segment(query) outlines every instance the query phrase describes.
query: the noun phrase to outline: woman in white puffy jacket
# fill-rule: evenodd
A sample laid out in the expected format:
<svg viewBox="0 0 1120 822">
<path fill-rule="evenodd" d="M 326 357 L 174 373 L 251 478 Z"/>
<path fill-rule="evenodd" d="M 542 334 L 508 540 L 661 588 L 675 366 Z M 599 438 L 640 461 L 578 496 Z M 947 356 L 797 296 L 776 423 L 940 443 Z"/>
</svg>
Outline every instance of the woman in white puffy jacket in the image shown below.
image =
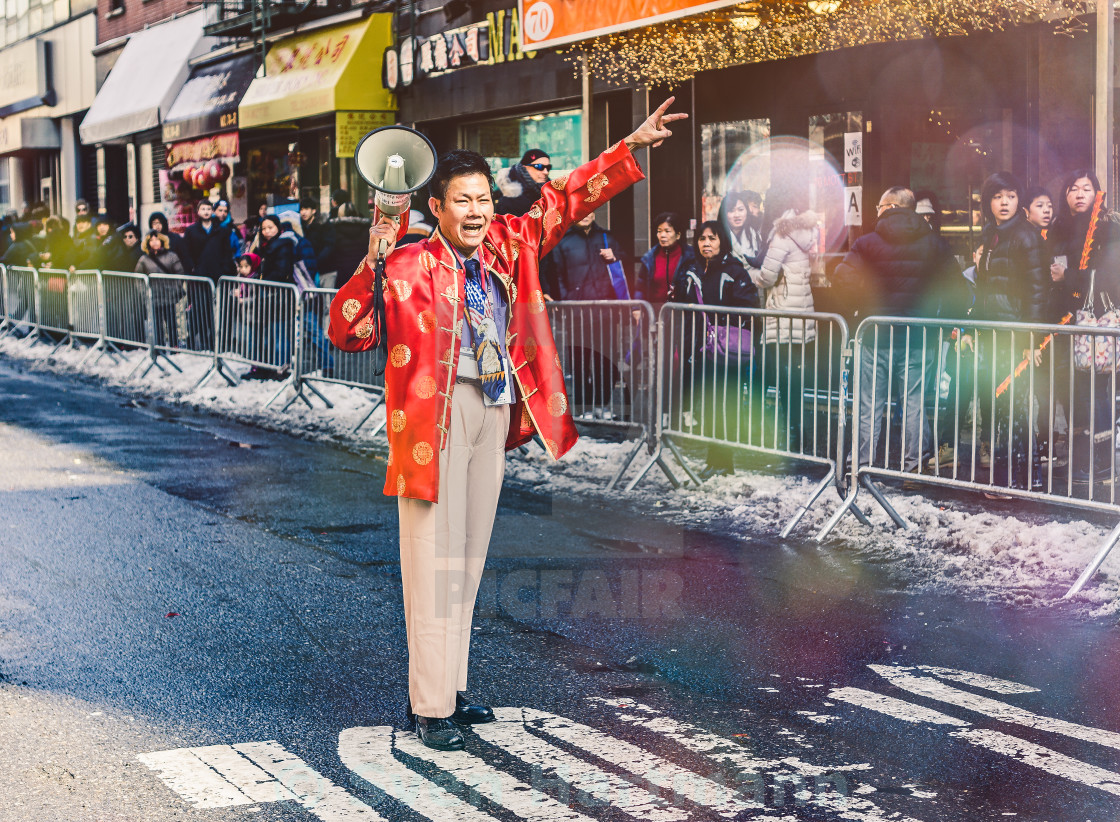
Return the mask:
<svg viewBox="0 0 1120 822">
<path fill-rule="evenodd" d="M 750 270 L 751 279 L 763 292 L 765 309 L 793 313 L 806 313 L 814 310 L 811 282 L 812 260 L 819 242 L 818 216 L 808 208 L 806 195 L 798 193 L 771 190 L 766 203 L 766 211 L 775 216 L 762 268 Z M 813 453 L 813 443 L 803 440 L 802 430 L 812 431 L 811 419 L 812 407 L 804 407 L 802 369 L 813 366 L 813 352 L 805 347 L 816 341 L 817 331 L 815 320 L 767 317 L 763 333 L 765 373 L 765 387 L 774 386 L 777 394 L 778 408 L 777 424 L 764 425 L 763 435 L 770 446 L 801 453 Z"/>
</svg>

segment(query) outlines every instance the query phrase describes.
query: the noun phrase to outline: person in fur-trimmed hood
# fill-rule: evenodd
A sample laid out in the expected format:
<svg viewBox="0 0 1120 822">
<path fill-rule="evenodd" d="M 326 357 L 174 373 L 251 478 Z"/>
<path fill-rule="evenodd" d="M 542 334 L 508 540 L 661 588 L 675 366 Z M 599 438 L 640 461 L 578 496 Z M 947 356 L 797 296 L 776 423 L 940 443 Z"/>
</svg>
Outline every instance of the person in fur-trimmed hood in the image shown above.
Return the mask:
<svg viewBox="0 0 1120 822">
<path fill-rule="evenodd" d="M 814 310 L 811 282 L 812 259 L 819 241 L 818 215 L 808 209 L 808 191 L 792 189 L 786 190 L 771 189 L 766 199 L 766 211 L 774 220 L 762 268 L 748 270 L 752 281 L 763 291 L 765 308 L 773 311 L 807 313 Z M 784 430 L 777 432 L 777 441 L 769 445 L 797 452 L 813 451 L 813 443 L 802 441 L 802 424 L 810 431 L 815 429 L 802 408 L 802 368 L 805 362 L 813 363 L 812 354 L 799 347 L 816 341 L 817 331 L 815 320 L 767 317 L 764 324 L 763 343 L 768 346 L 766 384 L 776 386 L 779 409 L 785 419 Z"/>
<path fill-rule="evenodd" d="M 541 187 L 548 181 L 551 168 L 550 156 L 540 149 L 529 149 L 522 157 L 520 163 L 499 172 L 496 182 L 501 195 L 495 209 L 495 214 L 507 214 L 513 216 L 524 216 L 541 196 Z"/>
</svg>

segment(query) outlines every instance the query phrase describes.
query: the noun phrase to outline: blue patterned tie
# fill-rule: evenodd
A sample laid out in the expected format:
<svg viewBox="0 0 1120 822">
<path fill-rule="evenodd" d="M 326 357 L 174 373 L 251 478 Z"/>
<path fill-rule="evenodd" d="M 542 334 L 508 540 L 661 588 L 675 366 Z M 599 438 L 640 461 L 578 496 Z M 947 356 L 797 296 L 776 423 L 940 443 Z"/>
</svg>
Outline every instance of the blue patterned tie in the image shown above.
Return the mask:
<svg viewBox="0 0 1120 822">
<path fill-rule="evenodd" d="M 474 349 L 483 391 L 491 401 L 498 401 L 505 391 L 506 379 L 503 359 L 497 336 L 497 329 L 492 317 L 492 312 L 482 284 L 480 263 L 475 258 L 464 261 L 466 271 L 465 290 L 467 305 L 467 316 L 471 326 Z"/>
</svg>

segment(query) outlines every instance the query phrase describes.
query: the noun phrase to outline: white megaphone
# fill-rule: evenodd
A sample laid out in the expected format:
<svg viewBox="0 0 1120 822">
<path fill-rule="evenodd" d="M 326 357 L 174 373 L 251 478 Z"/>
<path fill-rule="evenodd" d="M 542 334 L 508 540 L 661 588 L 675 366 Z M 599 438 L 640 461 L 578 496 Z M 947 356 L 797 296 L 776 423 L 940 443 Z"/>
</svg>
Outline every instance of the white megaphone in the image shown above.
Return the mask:
<svg viewBox="0 0 1120 822">
<path fill-rule="evenodd" d="M 435 148 L 428 138 L 414 129 L 398 125 L 381 127 L 366 134 L 357 144 L 354 155 L 355 164 L 359 174 L 376 193 L 374 201 L 375 211 L 373 218 L 375 225 L 383 215 L 391 217 L 399 224 L 401 215 L 410 210 L 411 194 L 427 185 L 435 170 L 437 159 Z M 383 239 L 380 246 L 379 256 L 384 254 L 387 245 Z"/>
</svg>

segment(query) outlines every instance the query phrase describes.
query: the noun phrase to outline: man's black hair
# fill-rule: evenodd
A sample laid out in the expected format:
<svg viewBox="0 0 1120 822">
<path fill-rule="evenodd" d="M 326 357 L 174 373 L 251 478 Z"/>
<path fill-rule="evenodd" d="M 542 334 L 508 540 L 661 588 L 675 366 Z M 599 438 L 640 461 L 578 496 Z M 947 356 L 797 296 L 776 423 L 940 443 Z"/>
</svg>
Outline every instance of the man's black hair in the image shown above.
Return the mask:
<svg viewBox="0 0 1120 822">
<path fill-rule="evenodd" d="M 489 165 L 484 157 L 478 153 L 467 149 L 455 149 L 439 157 L 435 171 L 429 183 L 429 195 L 443 204 L 451 180 L 456 177 L 477 174 L 485 176 L 492 190 L 496 187 Z"/>
<path fill-rule="evenodd" d="M 317 201 L 309 197 L 304 197 L 300 202 L 300 208 L 302 209 L 306 208 L 311 209 L 317 212 L 319 209 L 319 205 Z"/>
</svg>

